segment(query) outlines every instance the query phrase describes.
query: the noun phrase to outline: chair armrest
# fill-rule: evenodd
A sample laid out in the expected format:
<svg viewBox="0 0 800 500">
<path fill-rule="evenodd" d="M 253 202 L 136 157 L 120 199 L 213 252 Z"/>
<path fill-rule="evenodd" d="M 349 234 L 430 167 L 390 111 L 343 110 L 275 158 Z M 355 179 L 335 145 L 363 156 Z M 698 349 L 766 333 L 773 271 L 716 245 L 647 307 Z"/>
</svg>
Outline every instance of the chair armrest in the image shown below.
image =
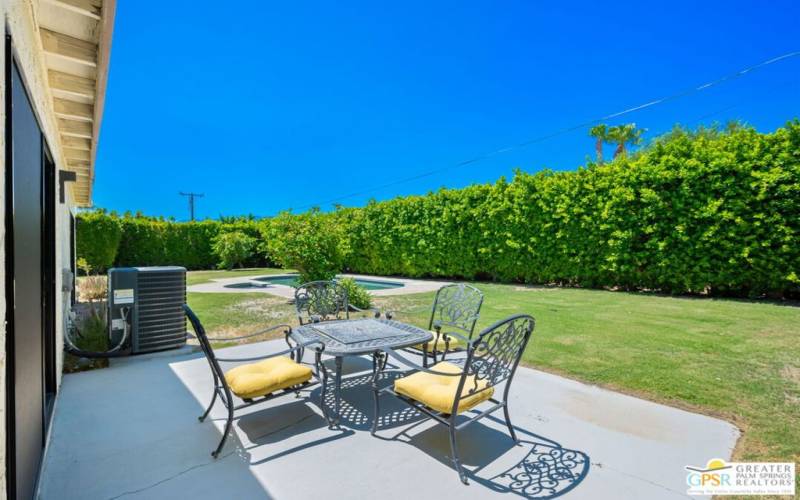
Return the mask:
<svg viewBox="0 0 800 500">
<path fill-rule="evenodd" d="M 463 376 L 463 371 L 461 371 L 454 373 L 443 372 L 432 370 L 412 362 L 401 356 L 394 350 L 389 348 L 384 348 L 380 350 L 387 354 L 391 358 L 415 370 L 435 375 L 446 376 Z"/>
<path fill-rule="evenodd" d="M 318 340 L 309 340 L 289 349 L 263 356 L 244 358 L 216 358 L 217 361 L 226 362 L 232 362 L 255 361 L 274 358 L 277 357 L 284 356 L 291 353 L 305 348 L 313 344 L 321 344 L 316 350 L 321 353 L 324 349 L 324 344 Z"/>
<path fill-rule="evenodd" d="M 286 324 L 280 324 L 248 334 L 241 336 L 236 337 L 220 338 L 215 338 L 207 337 L 209 341 L 223 341 L 240 340 L 257 336 L 262 335 L 271 331 L 283 328 L 287 328 L 287 334 L 291 333 L 292 329 L 290 325 Z M 188 334 L 194 338 L 196 338 L 194 335 Z"/>
<path fill-rule="evenodd" d="M 469 344 L 472 340 L 459 333 L 453 332 L 441 332 L 441 335 L 444 336 L 457 339 L 458 340 L 460 340 L 466 344 Z"/>
<path fill-rule="evenodd" d="M 454 338 L 461 341 L 466 344 L 468 344 L 472 341 L 469 338 L 459 333 L 451 331 L 446 332 L 442 331 L 442 321 L 436 320 L 432 325 L 438 336 L 442 336 L 443 338 L 448 339 L 446 341 L 449 345 L 449 337 L 450 338 Z"/>
<path fill-rule="evenodd" d="M 348 307 L 355 312 L 365 312 L 370 311 L 374 313 L 375 318 L 380 318 L 381 313 L 380 309 L 376 308 L 360 308 L 351 304 L 348 304 Z"/>
</svg>

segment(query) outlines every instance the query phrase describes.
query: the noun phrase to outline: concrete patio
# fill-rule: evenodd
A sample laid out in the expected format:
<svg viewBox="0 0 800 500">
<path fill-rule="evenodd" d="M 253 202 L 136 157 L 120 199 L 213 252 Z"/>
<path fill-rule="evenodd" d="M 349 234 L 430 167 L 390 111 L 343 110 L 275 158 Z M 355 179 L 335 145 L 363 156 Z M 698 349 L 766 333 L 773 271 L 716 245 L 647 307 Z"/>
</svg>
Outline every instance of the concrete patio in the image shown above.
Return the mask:
<svg viewBox="0 0 800 500">
<path fill-rule="evenodd" d="M 484 498 L 516 495 L 529 498 L 686 498 L 686 464 L 704 464 L 713 457 L 728 459 L 740 433 L 731 424 L 526 368 L 519 369 L 511 390 L 511 416 L 522 443 L 514 446 L 501 419 L 487 418 L 459 433 L 462 460 L 471 472 L 469 487 L 461 484 L 449 460 L 450 451 L 446 429 L 425 421 L 400 402 L 383 399 L 380 438 L 370 437 L 372 406 L 368 377 L 371 362 L 365 358 L 345 359 L 343 430 L 328 430 L 319 408 L 319 389 L 313 386 L 298 398 L 288 395 L 244 411 L 235 422 L 234 433 L 217 461 L 209 456 L 221 436 L 224 408 L 219 402 L 212 413 L 213 420 L 200 423 L 196 420 L 211 397 L 211 374 L 201 354 L 185 350 L 114 360 L 110 368 L 64 376 L 40 485 L 42 499 L 103 498 L 278 498 L 282 499 L 339 498 Z M 225 348 L 224 357 L 246 357 L 283 349 L 282 340 Z M 388 385 L 394 376 L 390 370 L 382 382 Z"/>
</svg>

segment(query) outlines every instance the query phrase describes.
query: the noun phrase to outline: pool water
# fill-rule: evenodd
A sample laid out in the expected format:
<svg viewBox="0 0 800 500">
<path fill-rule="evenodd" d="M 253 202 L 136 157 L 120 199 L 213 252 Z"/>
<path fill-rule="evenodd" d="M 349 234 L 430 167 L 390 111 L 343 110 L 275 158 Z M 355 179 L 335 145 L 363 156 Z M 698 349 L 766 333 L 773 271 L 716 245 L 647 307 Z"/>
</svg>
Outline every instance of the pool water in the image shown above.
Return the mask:
<svg viewBox="0 0 800 500">
<path fill-rule="evenodd" d="M 355 282 L 359 285 L 368 290 L 379 290 L 399 288 L 405 286 L 401 283 L 397 282 L 363 279 L 355 279 Z M 299 283 L 298 275 L 277 275 L 275 276 L 267 276 L 254 278 L 255 280 L 268 283 L 296 287 Z"/>
</svg>

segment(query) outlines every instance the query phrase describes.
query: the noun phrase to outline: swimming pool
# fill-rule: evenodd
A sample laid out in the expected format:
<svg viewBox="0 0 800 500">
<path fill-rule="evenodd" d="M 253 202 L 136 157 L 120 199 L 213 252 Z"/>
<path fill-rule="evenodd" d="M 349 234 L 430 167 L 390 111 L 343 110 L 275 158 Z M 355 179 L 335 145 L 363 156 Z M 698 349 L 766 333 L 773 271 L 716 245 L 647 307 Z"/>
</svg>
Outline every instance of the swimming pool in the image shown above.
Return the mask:
<svg viewBox="0 0 800 500">
<path fill-rule="evenodd" d="M 355 278 L 355 282 L 359 285 L 368 290 L 380 290 L 400 288 L 404 287 L 404 284 L 399 282 Z M 287 275 L 280 275 L 257 277 L 254 280 L 267 283 L 296 287 L 299 283 L 298 275 L 289 274 Z M 339 276 L 337 278 L 341 279 L 343 277 Z"/>
</svg>

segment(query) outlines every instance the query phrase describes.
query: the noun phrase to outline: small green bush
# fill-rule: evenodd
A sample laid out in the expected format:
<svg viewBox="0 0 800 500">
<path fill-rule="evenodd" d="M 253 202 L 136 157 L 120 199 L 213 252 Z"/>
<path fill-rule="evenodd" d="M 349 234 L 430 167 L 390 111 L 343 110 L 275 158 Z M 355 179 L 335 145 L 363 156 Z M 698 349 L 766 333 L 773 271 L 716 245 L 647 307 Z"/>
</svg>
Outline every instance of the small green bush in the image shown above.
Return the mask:
<svg viewBox="0 0 800 500">
<path fill-rule="evenodd" d="M 316 209 L 305 213 L 296 215 L 286 212 L 280 214 L 262 225 L 263 244 L 270 258 L 284 268 L 292 268 L 298 271 L 301 282 L 332 279 L 341 270 L 344 258 L 344 250 L 340 228 L 330 214 L 321 214 Z"/>
<path fill-rule="evenodd" d="M 94 272 L 103 272 L 113 264 L 116 257 L 122 234 L 122 229 L 117 219 L 108 215 L 101 211 L 95 211 L 80 214 L 76 220 L 76 247 L 77 255 L 85 260 Z"/>
<path fill-rule="evenodd" d="M 349 304 L 361 309 L 366 309 L 371 307 L 371 297 L 368 291 L 363 287 L 357 284 L 353 278 L 343 278 L 337 281 L 347 290 Z"/>
<path fill-rule="evenodd" d="M 257 242 L 255 238 L 251 237 L 240 231 L 232 231 L 218 234 L 214 239 L 212 247 L 214 253 L 218 259 L 218 267 L 221 269 L 231 269 L 236 266 L 241 266 L 241 264 L 251 257 L 255 249 Z"/>
<path fill-rule="evenodd" d="M 70 338 L 74 341 L 76 347 L 82 350 L 92 352 L 106 352 L 110 347 L 108 344 L 108 330 L 105 315 L 93 309 L 89 314 L 79 320 L 80 324 L 75 332 L 72 333 Z M 72 373 L 107 367 L 109 364 L 109 360 L 104 358 L 79 358 L 68 352 L 65 352 L 63 363 L 63 369 L 65 373 Z M 81 335 L 76 335 L 78 330 Z"/>
</svg>

